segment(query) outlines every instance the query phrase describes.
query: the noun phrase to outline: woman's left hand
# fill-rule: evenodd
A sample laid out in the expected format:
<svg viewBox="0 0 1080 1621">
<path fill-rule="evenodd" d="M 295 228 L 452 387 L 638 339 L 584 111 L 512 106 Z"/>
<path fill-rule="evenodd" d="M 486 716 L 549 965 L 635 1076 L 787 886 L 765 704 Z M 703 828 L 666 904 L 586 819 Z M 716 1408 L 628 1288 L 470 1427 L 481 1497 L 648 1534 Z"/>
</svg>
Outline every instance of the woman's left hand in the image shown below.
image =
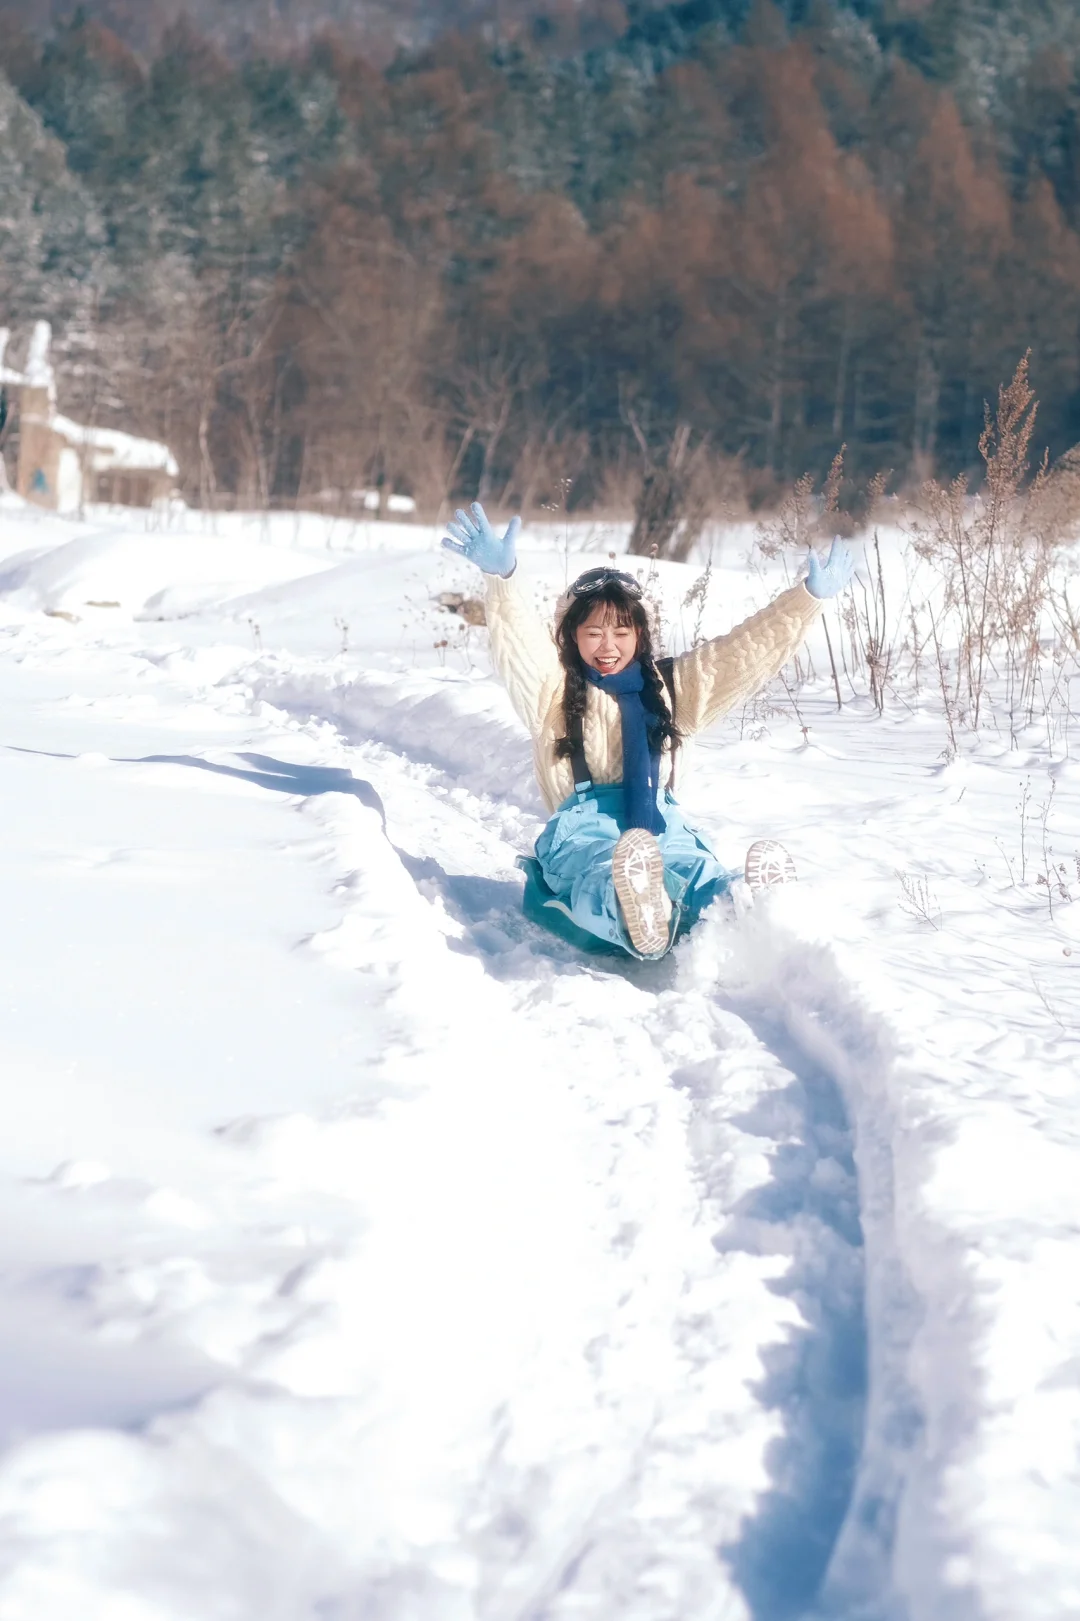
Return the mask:
<svg viewBox="0 0 1080 1621">
<path fill-rule="evenodd" d="M 820 600 L 837 596 L 848 586 L 853 576 L 855 565 L 852 553 L 839 538 L 835 537 L 827 560 L 823 564 L 812 549 L 809 555 L 808 572 L 804 582 L 809 593 Z"/>
</svg>

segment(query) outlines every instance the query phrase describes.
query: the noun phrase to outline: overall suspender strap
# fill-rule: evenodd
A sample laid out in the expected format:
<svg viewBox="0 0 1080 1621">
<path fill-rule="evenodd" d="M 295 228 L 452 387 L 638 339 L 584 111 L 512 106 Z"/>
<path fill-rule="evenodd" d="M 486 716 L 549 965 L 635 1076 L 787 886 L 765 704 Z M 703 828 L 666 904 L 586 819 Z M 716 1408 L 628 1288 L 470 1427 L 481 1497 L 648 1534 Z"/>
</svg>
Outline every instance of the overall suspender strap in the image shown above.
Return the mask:
<svg viewBox="0 0 1080 1621">
<path fill-rule="evenodd" d="M 575 792 L 579 802 L 583 801 L 592 786 L 592 782 L 585 754 L 583 736 L 583 716 L 575 716 L 567 734 L 571 745 L 571 763 Z"/>
<path fill-rule="evenodd" d="M 567 734 L 571 745 L 570 756 L 575 792 L 580 803 L 584 799 L 593 785 L 584 749 L 583 728 L 583 716 L 579 715 L 574 717 Z M 669 656 L 656 661 L 656 667 L 662 679 L 668 695 L 671 718 L 674 723 L 675 713 L 674 659 Z M 674 782 L 674 757 L 672 761 L 671 781 Z M 677 742 L 673 747 L 673 757 Z"/>
</svg>

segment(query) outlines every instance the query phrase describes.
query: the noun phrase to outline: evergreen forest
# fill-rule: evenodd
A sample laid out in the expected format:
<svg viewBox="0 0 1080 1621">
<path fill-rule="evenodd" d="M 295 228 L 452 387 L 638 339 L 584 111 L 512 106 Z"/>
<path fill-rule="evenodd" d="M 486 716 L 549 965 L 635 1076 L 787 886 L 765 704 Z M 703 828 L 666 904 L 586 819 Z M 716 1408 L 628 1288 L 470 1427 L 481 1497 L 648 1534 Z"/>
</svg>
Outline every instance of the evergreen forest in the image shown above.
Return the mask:
<svg viewBox="0 0 1080 1621">
<path fill-rule="evenodd" d="M 62 402 L 70 415 L 167 439 L 179 457 L 189 501 L 261 505 L 337 499 L 371 485 L 413 494 L 424 510 L 477 493 L 497 506 L 629 510 L 651 476 L 680 477 L 702 503 L 768 503 L 806 471 L 823 478 L 841 445 L 853 483 L 887 471 L 894 490 L 972 470 L 986 402 L 1027 351 L 1040 405 L 1039 436 L 1056 456 L 1080 439 L 1080 10 L 1073 0 L 685 0 L 651 7 L 613 0 L 404 9 L 234 1 L 172 9 L 105 2 L 41 20 L 40 5 L 0 7 L 0 325 L 11 327 L 13 359 L 37 318 L 53 322 Z"/>
</svg>

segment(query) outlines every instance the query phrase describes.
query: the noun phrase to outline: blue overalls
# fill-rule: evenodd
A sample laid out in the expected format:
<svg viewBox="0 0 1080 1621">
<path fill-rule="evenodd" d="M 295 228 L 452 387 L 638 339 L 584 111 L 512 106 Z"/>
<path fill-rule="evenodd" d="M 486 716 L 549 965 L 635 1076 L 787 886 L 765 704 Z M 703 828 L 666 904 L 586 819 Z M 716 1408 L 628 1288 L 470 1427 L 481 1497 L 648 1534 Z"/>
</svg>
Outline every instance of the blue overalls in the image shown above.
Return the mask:
<svg viewBox="0 0 1080 1621">
<path fill-rule="evenodd" d="M 523 905 L 526 917 L 586 951 L 628 954 L 640 958 L 626 931 L 616 897 L 612 874 L 612 851 L 622 832 L 623 789 L 621 784 L 595 785 L 589 780 L 577 784 L 575 794 L 562 803 L 537 840 L 534 857 L 518 859 L 527 876 Z M 695 922 L 716 897 L 726 892 L 737 874 L 722 867 L 699 833 L 688 824 L 674 797 L 665 790 L 658 801 L 667 827 L 658 837 L 664 860 L 665 884 L 673 905 L 668 950 Z"/>
</svg>

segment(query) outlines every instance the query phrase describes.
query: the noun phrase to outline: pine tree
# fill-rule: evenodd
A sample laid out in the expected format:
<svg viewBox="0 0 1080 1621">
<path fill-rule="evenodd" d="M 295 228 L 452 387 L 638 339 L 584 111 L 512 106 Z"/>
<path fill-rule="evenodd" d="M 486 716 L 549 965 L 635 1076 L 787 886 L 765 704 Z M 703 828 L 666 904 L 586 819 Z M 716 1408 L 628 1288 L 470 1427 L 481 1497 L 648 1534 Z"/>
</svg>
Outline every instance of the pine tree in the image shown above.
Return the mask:
<svg viewBox="0 0 1080 1621">
<path fill-rule="evenodd" d="M 105 241 L 102 219 L 86 190 L 69 171 L 63 145 L 46 131 L 40 118 L 0 74 L 0 323 L 19 331 L 42 317 L 57 323 L 62 351 L 68 329 L 85 321 L 103 265 Z"/>
</svg>

